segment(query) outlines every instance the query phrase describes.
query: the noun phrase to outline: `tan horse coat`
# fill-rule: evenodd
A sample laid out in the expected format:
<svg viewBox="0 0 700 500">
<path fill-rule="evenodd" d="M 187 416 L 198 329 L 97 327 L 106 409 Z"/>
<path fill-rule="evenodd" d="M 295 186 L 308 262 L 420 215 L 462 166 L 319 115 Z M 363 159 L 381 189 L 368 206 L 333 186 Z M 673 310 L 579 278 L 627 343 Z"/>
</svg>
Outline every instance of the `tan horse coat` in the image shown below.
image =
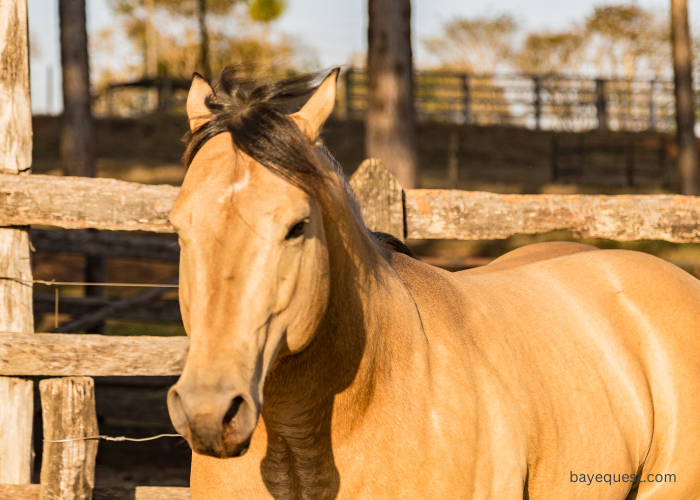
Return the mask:
<svg viewBox="0 0 700 500">
<path fill-rule="evenodd" d="M 329 186 L 331 206 L 321 206 L 322 227 L 309 226 L 328 250 L 328 303 L 313 302 L 300 313 L 313 318 L 313 338 L 274 358 L 259 383 L 264 385 L 260 418 L 246 454 L 237 458 L 216 458 L 194 453 L 191 484 L 193 500 L 330 498 L 481 499 L 700 499 L 700 283 L 689 274 L 657 258 L 635 252 L 599 249 L 572 243 L 539 244 L 513 251 L 481 269 L 448 273 L 382 247 L 369 235 L 346 195 L 342 179 L 332 176 Z M 209 160 L 194 162 L 173 213 L 180 233 L 199 205 L 208 203 L 195 193 L 206 188 L 206 200 L 213 200 L 243 178 L 252 198 L 274 205 L 270 192 L 301 199 L 302 193 L 246 156 L 236 156 L 224 133 L 209 141 L 198 155 Z M 231 357 L 229 366 L 213 361 L 213 352 L 230 349 L 221 333 L 216 310 L 203 304 L 189 291 L 181 298 L 192 346 L 183 378 L 176 387 L 204 394 L 215 371 L 219 381 L 244 360 Z M 193 290 L 212 266 L 243 273 L 242 262 L 190 260 L 180 277 Z M 183 240 L 183 252 L 198 256 L 217 234 L 209 233 Z M 173 420 L 198 449 L 197 418 Z M 242 201 L 235 209 L 254 232 L 263 204 L 250 211 Z M 248 255 L 256 240 L 251 234 L 236 241 L 237 255 Z M 218 283 L 218 289 L 198 291 L 208 296 L 238 285 L 235 277 Z M 675 474 L 675 481 L 649 482 L 648 474 Z M 621 482 L 622 475 L 640 473 L 644 483 Z M 315 113 L 321 123 L 312 123 L 313 137 L 328 113 Z M 617 476 L 619 481 L 595 481 L 595 474 Z M 334 172 L 325 158 L 318 153 L 319 167 Z M 235 218 L 227 219 L 235 231 L 244 231 Z M 238 295 L 236 301 L 256 300 L 254 296 Z M 592 477 L 590 484 L 578 480 L 583 473 Z M 240 331 L 230 338 L 243 342 Z M 299 285 L 294 294 L 310 290 Z M 226 318 L 235 325 L 238 316 Z"/>
</svg>

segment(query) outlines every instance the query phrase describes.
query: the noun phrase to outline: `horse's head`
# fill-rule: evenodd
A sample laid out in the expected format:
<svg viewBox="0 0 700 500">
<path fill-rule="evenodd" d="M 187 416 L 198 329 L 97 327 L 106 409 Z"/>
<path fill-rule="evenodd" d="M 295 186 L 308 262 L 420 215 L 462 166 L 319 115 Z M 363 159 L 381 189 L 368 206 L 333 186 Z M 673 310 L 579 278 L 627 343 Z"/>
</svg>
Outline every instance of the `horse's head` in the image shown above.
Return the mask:
<svg viewBox="0 0 700 500">
<path fill-rule="evenodd" d="M 302 351 L 311 341 L 327 305 L 329 293 L 329 265 L 319 192 L 329 177 L 312 146 L 318 132 L 334 107 L 337 71 L 332 72 L 300 111 L 287 116 L 276 102 L 276 97 L 294 95 L 294 84 L 269 84 L 251 89 L 224 75 L 216 93 L 203 78 L 195 77 L 186 103 L 191 130 L 186 162 L 191 164 L 170 216 L 180 240 L 180 302 L 184 324 L 192 343 L 182 376 L 167 397 L 172 422 L 179 433 L 186 437 L 195 452 L 218 457 L 235 457 L 246 452 L 261 411 L 264 379 L 277 358 Z"/>
</svg>

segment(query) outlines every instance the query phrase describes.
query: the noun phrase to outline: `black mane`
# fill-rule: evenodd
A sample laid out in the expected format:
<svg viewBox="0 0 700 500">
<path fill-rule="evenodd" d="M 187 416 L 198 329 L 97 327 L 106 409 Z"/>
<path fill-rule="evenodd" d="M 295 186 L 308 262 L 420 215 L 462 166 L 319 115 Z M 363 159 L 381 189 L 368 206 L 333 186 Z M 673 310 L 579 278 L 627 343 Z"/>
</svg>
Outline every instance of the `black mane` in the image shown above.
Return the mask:
<svg viewBox="0 0 700 500">
<path fill-rule="evenodd" d="M 228 132 L 235 147 L 283 178 L 308 192 L 322 178 L 322 173 L 315 164 L 310 141 L 288 116 L 290 100 L 313 93 L 324 73 L 314 73 L 273 82 L 242 77 L 243 69 L 229 65 L 222 71 L 221 78 L 215 89 L 215 96 L 207 98 L 205 104 L 214 117 L 200 127 L 187 133 L 184 138 L 187 148 L 183 158 L 184 166 L 188 168 L 196 155 L 206 142 L 218 134 Z"/>
</svg>

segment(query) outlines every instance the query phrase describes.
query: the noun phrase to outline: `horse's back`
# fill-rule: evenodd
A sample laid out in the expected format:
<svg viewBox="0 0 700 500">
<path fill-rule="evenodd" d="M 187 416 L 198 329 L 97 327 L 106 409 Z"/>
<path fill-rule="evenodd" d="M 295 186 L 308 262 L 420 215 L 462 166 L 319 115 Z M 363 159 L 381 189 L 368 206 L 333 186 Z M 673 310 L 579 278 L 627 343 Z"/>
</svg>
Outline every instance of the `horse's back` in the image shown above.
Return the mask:
<svg viewBox="0 0 700 500">
<path fill-rule="evenodd" d="M 454 274 L 462 276 L 467 275 L 487 274 L 492 272 L 501 271 L 533 263 L 583 252 L 598 250 L 596 247 L 579 243 L 569 242 L 548 242 L 528 245 L 509 252 L 491 262 L 488 265 L 460 271 Z"/>
</svg>

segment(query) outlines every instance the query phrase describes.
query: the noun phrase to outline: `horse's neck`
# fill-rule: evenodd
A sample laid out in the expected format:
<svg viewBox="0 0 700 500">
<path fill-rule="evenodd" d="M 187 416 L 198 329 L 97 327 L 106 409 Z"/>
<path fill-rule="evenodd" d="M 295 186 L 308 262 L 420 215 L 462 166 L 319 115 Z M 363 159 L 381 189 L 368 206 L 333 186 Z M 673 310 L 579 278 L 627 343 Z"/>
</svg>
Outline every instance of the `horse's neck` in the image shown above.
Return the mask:
<svg viewBox="0 0 700 500">
<path fill-rule="evenodd" d="M 376 368 L 386 352 L 387 344 L 397 340 L 392 335 L 393 327 L 397 322 L 404 323 L 408 317 L 420 322 L 411 297 L 404 284 L 382 255 L 385 250 L 372 241 L 362 222 L 357 220 L 349 206 L 344 204 L 341 211 L 326 226 L 326 238 L 330 260 L 331 282 L 329 302 L 319 329 L 310 346 L 300 353 L 281 359 L 271 374 L 269 396 L 274 400 L 294 401 L 294 408 L 306 407 L 305 398 L 309 398 L 309 405 L 324 397 L 332 398 L 360 382 L 365 371 L 371 367 Z"/>
<path fill-rule="evenodd" d="M 397 322 L 404 328 L 412 321 L 420 328 L 420 319 L 406 287 L 382 256 L 382 251 L 371 242 L 367 233 L 348 208 L 327 224 L 326 232 L 331 268 L 331 288 L 329 304 L 320 328 L 310 346 L 299 354 L 281 359 L 268 378 L 263 414 L 268 432 L 268 452 L 262 468 L 273 472 L 292 455 L 299 478 L 312 477 L 316 493 L 332 491 L 336 480 L 331 443 L 338 444 L 338 436 L 348 436 L 371 405 L 377 386 L 391 369 L 392 355 L 405 346 L 395 333 Z M 286 474 L 275 474 L 282 479 L 281 489 L 289 488 Z"/>
</svg>

